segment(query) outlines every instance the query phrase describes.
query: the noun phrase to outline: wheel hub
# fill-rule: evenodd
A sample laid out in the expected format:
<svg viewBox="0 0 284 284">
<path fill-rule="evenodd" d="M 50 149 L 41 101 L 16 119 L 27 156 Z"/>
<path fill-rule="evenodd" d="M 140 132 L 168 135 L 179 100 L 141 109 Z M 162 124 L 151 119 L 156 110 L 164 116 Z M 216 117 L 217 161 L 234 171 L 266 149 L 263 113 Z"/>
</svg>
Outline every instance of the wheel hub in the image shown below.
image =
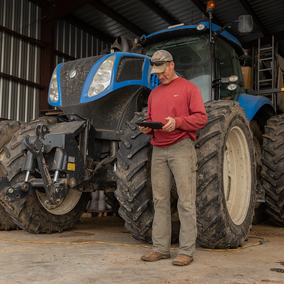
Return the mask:
<svg viewBox="0 0 284 284">
<path fill-rule="evenodd" d="M 73 189 L 69 189 L 69 190 L 66 196 L 57 204 L 53 205 L 46 202 L 47 198 L 45 192 L 41 192 L 37 190 L 36 189 L 36 194 L 42 206 L 49 212 L 55 215 L 61 215 L 65 214 L 69 212 L 74 208 L 81 198 L 82 192 L 77 191 Z"/>
</svg>

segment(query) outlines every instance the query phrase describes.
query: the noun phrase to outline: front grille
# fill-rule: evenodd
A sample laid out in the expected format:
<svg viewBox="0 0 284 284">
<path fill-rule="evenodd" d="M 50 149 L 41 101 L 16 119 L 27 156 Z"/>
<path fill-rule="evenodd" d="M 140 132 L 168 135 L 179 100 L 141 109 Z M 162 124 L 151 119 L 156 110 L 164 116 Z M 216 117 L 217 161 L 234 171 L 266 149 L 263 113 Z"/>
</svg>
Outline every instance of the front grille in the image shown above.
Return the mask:
<svg viewBox="0 0 284 284">
<path fill-rule="evenodd" d="M 104 55 L 100 56 L 97 56 L 85 58 L 68 62 L 63 65 L 61 69 L 60 79 L 61 79 L 62 104 L 63 106 L 65 105 L 76 104 L 80 103 L 81 95 L 84 84 L 89 73 L 94 64 Z M 70 78 L 70 72 L 74 70 L 76 71 L 76 75 L 74 78 Z"/>
<path fill-rule="evenodd" d="M 123 56 L 120 60 L 119 62 L 115 80 L 117 83 L 130 80 L 142 80 L 142 75 L 144 60 L 144 58 L 142 58 L 131 56 Z"/>
</svg>

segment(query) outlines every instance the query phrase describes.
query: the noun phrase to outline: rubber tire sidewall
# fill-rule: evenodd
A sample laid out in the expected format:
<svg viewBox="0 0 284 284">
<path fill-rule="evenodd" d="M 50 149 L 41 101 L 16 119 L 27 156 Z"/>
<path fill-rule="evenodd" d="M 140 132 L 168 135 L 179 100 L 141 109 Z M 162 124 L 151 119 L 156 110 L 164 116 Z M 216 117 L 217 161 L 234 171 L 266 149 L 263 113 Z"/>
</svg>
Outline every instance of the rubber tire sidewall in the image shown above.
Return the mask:
<svg viewBox="0 0 284 284">
<path fill-rule="evenodd" d="M 248 236 L 251 225 L 254 212 L 255 194 L 256 179 L 255 164 L 252 135 L 249 128 L 249 124 L 243 110 L 237 102 L 229 101 L 213 101 L 205 104 L 208 117 L 207 125 L 202 129 L 198 131 L 198 139 L 196 140 L 198 165 L 197 176 L 197 195 L 196 199 L 197 211 L 197 224 L 198 230 L 197 241 L 201 246 L 211 248 L 234 248 L 242 245 Z M 250 201 L 245 219 L 243 220 L 242 224 L 238 225 L 233 222 L 228 211 L 226 203 L 224 190 L 223 169 L 225 147 L 230 131 L 235 126 L 240 127 L 245 135 L 248 145 L 250 153 L 251 168 L 251 184 Z M 216 154 L 202 165 L 203 160 L 207 158 L 209 153 Z M 211 138 L 205 139 L 215 132 L 216 134 Z M 213 180 L 209 181 L 212 176 Z M 203 144 L 202 140 L 206 140 Z"/>
<path fill-rule="evenodd" d="M 20 128 L 22 124 L 25 124 L 23 122 L 7 120 L 8 121 L 2 121 L 0 124 L 0 151 L 2 156 L 2 151 L 4 151 L 4 147 L 9 143 L 13 136 L 12 134 L 15 134 Z M 10 217 L 5 211 L 4 207 L 0 205 L 0 230 L 10 230 L 15 229 L 18 227 L 16 225 Z M 5 174 L 3 173 L 2 173 L 1 177 Z M 6 126 L 9 125 L 10 127 Z"/>
<path fill-rule="evenodd" d="M 262 171 L 263 185 L 265 191 L 266 213 L 270 221 L 275 225 L 280 227 L 284 227 L 284 191 L 283 187 L 284 179 L 284 164 L 283 160 L 284 144 L 284 114 L 279 115 L 271 117 L 267 122 L 265 128 L 265 132 L 263 136 L 264 140 L 263 147 L 263 157 L 262 161 L 263 165 Z"/>
</svg>

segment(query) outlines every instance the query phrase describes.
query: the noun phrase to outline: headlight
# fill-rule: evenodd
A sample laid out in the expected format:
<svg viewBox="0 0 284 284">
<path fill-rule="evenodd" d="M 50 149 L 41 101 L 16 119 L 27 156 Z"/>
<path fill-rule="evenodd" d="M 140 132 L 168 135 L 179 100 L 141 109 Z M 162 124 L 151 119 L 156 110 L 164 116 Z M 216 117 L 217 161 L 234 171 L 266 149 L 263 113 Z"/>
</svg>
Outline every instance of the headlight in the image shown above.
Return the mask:
<svg viewBox="0 0 284 284">
<path fill-rule="evenodd" d="M 58 102 L 59 96 L 58 86 L 57 77 L 57 68 L 55 68 L 54 72 L 53 72 L 50 84 L 49 91 L 49 97 L 50 101 L 52 101 L 54 103 Z"/>
<path fill-rule="evenodd" d="M 206 29 L 206 26 L 203 24 L 198 24 L 196 28 L 198 31 L 201 31 Z"/>
<path fill-rule="evenodd" d="M 233 91 L 237 89 L 237 84 L 232 83 L 228 85 L 227 88 L 229 91 Z"/>
<path fill-rule="evenodd" d="M 88 97 L 92 97 L 97 95 L 106 89 L 110 84 L 113 68 L 115 59 L 115 55 L 108 57 L 101 65 L 97 71 L 93 79 L 88 92 Z"/>
<path fill-rule="evenodd" d="M 233 83 L 234 82 L 238 81 L 238 76 L 234 75 L 233 75 L 229 77 L 229 81 Z"/>
</svg>

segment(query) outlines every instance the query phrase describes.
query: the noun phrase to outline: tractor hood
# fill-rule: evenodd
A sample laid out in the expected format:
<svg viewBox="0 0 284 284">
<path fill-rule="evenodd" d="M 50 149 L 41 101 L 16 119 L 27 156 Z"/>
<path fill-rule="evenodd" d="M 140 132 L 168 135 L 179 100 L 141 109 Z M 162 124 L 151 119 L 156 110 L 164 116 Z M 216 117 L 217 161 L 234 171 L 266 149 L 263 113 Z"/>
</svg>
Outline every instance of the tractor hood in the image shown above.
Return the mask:
<svg viewBox="0 0 284 284">
<path fill-rule="evenodd" d="M 52 76 L 49 87 L 49 92 L 48 101 L 50 105 L 57 107 L 85 103 L 97 100 L 117 89 L 132 85 L 143 86 L 149 89 L 153 89 L 157 84 L 156 76 L 150 74 L 151 66 L 149 57 L 144 55 L 120 52 L 110 54 L 85 58 L 64 63 L 59 64 L 55 69 Z"/>
</svg>

